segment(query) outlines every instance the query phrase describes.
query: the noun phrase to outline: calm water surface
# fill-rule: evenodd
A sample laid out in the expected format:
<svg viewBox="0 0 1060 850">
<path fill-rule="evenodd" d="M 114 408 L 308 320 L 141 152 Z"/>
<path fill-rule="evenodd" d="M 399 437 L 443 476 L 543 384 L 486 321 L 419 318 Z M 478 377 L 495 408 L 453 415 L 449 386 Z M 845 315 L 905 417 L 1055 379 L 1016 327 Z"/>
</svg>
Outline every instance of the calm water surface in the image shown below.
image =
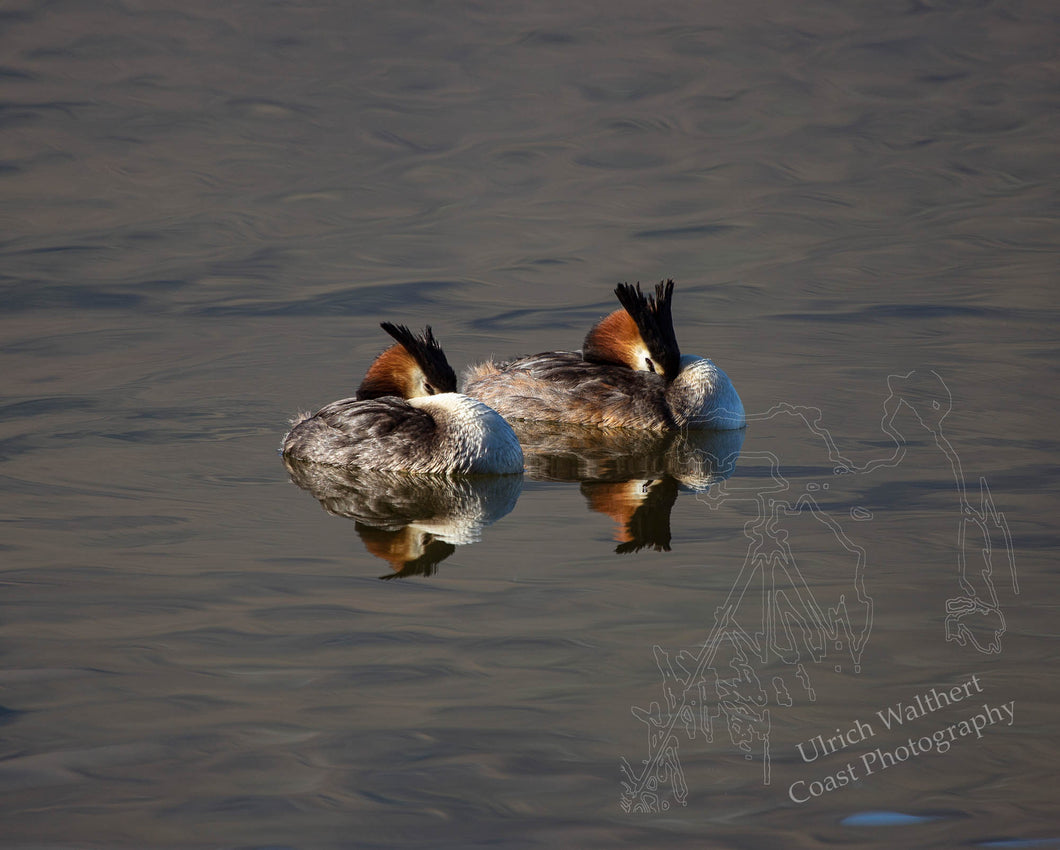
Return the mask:
<svg viewBox="0 0 1060 850">
<path fill-rule="evenodd" d="M 0 654 L 0 848 L 702 847 L 1058 847 L 1056 795 L 1057 352 L 1057 14 L 1051 3 L 628 3 L 610 4 L 8 3 L 0 13 L 0 459 Z M 290 416 L 349 394 L 386 341 L 378 322 L 432 323 L 457 369 L 485 358 L 578 346 L 588 326 L 613 307 L 616 281 L 677 279 L 676 329 L 684 351 L 710 356 L 731 375 L 752 418 L 746 433 L 719 440 L 596 443 L 580 435 L 528 432 L 526 476 L 428 486 L 286 467 L 275 451 Z"/>
</svg>

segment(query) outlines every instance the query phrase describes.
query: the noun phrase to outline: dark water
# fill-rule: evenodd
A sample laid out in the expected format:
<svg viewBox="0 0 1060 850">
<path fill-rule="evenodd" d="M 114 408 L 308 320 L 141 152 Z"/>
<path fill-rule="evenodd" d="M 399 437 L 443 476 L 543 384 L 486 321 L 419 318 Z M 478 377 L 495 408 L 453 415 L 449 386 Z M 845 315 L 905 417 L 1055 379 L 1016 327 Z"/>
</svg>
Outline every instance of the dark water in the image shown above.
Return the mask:
<svg viewBox="0 0 1060 850">
<path fill-rule="evenodd" d="M 1056 800 L 1057 304 L 1057 14 L 1052 3 L 567 4 L 86 3 L 66 1 L 0 9 L 0 387 L 0 578 L 0 847 L 1043 847 L 1060 845 Z M 426 494 L 288 472 L 275 450 L 291 415 L 349 394 L 384 343 L 379 320 L 433 325 L 457 368 L 490 357 L 577 346 L 590 324 L 613 307 L 616 281 L 677 279 L 677 333 L 684 350 L 712 357 L 731 375 L 753 420 L 737 444 L 592 447 L 537 438 L 526 477 Z"/>
</svg>

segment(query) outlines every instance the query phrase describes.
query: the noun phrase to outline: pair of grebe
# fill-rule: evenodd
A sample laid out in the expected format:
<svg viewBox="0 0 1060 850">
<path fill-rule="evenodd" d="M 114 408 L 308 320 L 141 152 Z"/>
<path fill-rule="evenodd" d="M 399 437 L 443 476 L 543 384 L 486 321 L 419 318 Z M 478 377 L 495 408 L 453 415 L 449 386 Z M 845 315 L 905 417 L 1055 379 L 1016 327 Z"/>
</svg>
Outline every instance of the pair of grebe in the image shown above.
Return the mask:
<svg viewBox="0 0 1060 850">
<path fill-rule="evenodd" d="M 546 352 L 501 364 L 487 363 L 470 370 L 464 394 L 457 393 L 457 379 L 429 326 L 418 338 L 406 327 L 383 322 L 382 328 L 398 342 L 375 358 L 355 397 L 334 402 L 312 415 L 301 416 L 284 439 L 283 454 L 289 457 L 338 466 L 423 473 L 521 473 L 524 464 L 520 444 L 506 418 L 608 428 L 629 428 L 663 431 L 687 429 L 732 430 L 746 426 L 744 408 L 729 378 L 710 360 L 680 353 L 672 322 L 673 281 L 657 284 L 654 296 L 642 294 L 639 285 L 620 284 L 615 291 L 622 306 L 592 327 L 580 352 Z"/>
</svg>

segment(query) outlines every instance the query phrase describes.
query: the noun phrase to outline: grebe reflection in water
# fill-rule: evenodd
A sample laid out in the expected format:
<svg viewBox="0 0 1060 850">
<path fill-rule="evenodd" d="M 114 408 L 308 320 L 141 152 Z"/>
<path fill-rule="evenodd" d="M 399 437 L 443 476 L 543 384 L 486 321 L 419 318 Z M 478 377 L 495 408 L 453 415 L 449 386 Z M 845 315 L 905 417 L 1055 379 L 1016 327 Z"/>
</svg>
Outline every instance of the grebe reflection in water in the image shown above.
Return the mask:
<svg viewBox="0 0 1060 850">
<path fill-rule="evenodd" d="M 619 284 L 615 291 L 622 306 L 591 328 L 581 351 L 541 353 L 498 365 L 490 361 L 470 370 L 464 393 L 485 402 L 509 419 L 668 431 L 679 430 L 735 430 L 747 425 L 743 405 L 728 376 L 709 359 L 681 354 L 673 328 L 671 305 L 674 283 L 670 280 L 657 284 L 654 297 L 643 295 L 639 285 Z"/>
<path fill-rule="evenodd" d="M 315 497 L 327 513 L 354 521 L 356 531 L 367 551 L 387 562 L 394 571 L 382 578 L 401 578 L 413 575 L 432 575 L 440 562 L 452 555 L 459 546 L 476 543 L 482 539 L 484 529 L 504 517 L 514 508 L 522 488 L 523 477 L 515 475 L 466 476 L 410 475 L 405 473 L 344 468 L 300 461 L 286 456 L 284 462 L 292 482 Z"/>
<path fill-rule="evenodd" d="M 624 554 L 648 548 L 661 552 L 670 551 L 670 514 L 680 490 L 700 495 L 734 474 L 745 434 L 744 430 L 664 432 L 630 429 L 609 429 L 513 420 L 513 428 L 523 447 L 527 476 L 530 480 L 578 483 L 589 510 L 609 516 L 614 522 L 615 553 Z"/>
<path fill-rule="evenodd" d="M 482 402 L 456 392 L 456 377 L 429 325 L 418 338 L 405 326 L 382 323 L 381 327 L 398 342 L 380 354 L 368 370 L 355 397 L 333 402 L 312 415 L 302 414 L 283 439 L 283 456 L 340 467 L 420 473 L 466 474 L 495 474 L 520 473 L 524 465 L 520 445 L 508 423 L 495 411 Z"/>
</svg>

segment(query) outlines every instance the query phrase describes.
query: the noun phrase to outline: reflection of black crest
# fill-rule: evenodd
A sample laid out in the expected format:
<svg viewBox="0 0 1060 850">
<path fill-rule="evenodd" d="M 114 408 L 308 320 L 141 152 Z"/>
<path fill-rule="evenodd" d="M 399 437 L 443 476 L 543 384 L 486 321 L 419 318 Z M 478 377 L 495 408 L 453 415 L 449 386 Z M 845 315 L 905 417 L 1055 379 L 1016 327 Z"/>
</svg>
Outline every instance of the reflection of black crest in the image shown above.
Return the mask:
<svg viewBox="0 0 1060 850">
<path fill-rule="evenodd" d="M 646 296 L 641 291 L 639 282 L 634 286 L 627 283 L 619 284 L 614 291 L 624 309 L 633 318 L 652 358 L 659 363 L 663 374 L 669 380 L 674 380 L 680 369 L 680 349 L 674 333 L 671 304 L 674 285 L 673 279 L 655 285 L 655 296 Z"/>
<path fill-rule="evenodd" d="M 678 494 L 678 484 L 672 477 L 666 476 L 646 485 L 649 489 L 644 503 L 637 508 L 627 524 L 627 529 L 630 540 L 616 547 L 616 553 L 623 554 L 638 551 L 643 548 L 649 547 L 656 551 L 670 552 L 670 543 L 671 537 L 670 522 L 671 511 Z"/>
<path fill-rule="evenodd" d="M 420 554 L 411 558 L 401 556 L 402 549 L 406 549 L 407 529 L 391 530 L 375 527 L 358 521 L 355 525 L 357 532 L 368 551 L 389 562 L 394 572 L 378 577 L 383 580 L 387 580 L 417 575 L 430 576 L 437 572 L 437 566 L 456 551 L 455 545 L 434 538 L 428 534 L 422 534 L 416 549 Z"/>
<path fill-rule="evenodd" d="M 643 499 L 624 520 L 618 539 L 619 543 L 615 550 L 616 554 L 634 553 L 646 548 L 659 552 L 669 552 L 671 537 L 670 520 L 671 512 L 679 491 L 678 482 L 672 476 L 664 475 L 659 478 L 637 482 L 643 495 Z M 592 506 L 597 500 L 593 491 L 614 487 L 612 482 L 586 481 L 579 487 Z M 617 521 L 620 517 L 612 514 Z"/>
<path fill-rule="evenodd" d="M 423 371 L 428 383 L 439 393 L 457 392 L 457 378 L 429 325 L 419 337 L 414 335 L 407 326 L 383 322 L 380 326 L 409 352 Z"/>
</svg>

